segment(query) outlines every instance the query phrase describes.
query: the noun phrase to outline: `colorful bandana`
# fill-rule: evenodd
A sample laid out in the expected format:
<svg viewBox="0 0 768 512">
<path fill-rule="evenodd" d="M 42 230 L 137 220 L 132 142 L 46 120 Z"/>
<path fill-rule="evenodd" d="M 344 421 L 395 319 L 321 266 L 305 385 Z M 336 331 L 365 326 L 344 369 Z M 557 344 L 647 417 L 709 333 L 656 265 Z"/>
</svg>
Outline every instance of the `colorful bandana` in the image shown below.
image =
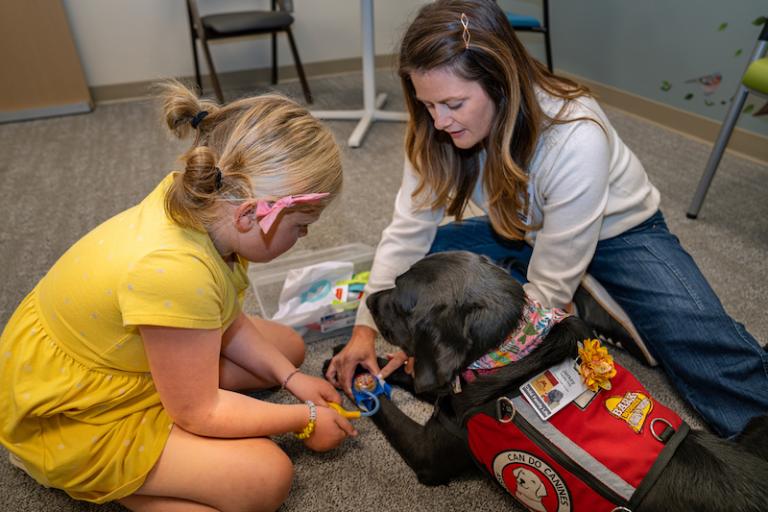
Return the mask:
<svg viewBox="0 0 768 512">
<path fill-rule="evenodd" d="M 258 221 L 262 231 L 266 234 L 269 232 L 274 222 L 282 210 L 298 204 L 315 203 L 329 195 L 329 193 L 313 193 L 309 194 L 293 195 L 283 197 L 274 202 L 270 202 L 262 200 L 257 202 L 256 211 L 256 215 L 262 218 Z"/>
<path fill-rule="evenodd" d="M 505 366 L 521 359 L 527 355 L 542 342 L 552 327 L 569 315 L 565 310 L 558 308 L 546 308 L 530 297 L 526 297 L 522 318 L 516 329 L 507 337 L 497 349 L 488 353 L 469 365 L 466 369 L 475 370 L 488 370 Z"/>
</svg>

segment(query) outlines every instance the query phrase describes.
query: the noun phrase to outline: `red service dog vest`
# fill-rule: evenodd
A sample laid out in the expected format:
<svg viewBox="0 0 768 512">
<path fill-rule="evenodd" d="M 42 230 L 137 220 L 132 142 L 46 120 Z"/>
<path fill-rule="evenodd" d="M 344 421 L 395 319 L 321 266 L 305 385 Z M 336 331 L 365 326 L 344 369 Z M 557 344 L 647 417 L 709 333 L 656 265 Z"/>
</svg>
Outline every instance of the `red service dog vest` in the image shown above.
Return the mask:
<svg viewBox="0 0 768 512">
<path fill-rule="evenodd" d="M 617 375 L 611 379 L 611 391 L 601 390 L 587 404 L 570 403 L 546 421 L 542 421 L 527 401 L 520 396 L 499 398 L 496 402 L 496 414 L 490 413 L 488 407 L 470 417 L 466 424 L 468 432 L 468 444 L 476 460 L 513 496 L 532 512 L 595 512 L 630 511 L 637 506 L 656 480 L 689 430 L 688 426 L 673 412 L 656 401 L 630 372 L 616 363 Z"/>
</svg>

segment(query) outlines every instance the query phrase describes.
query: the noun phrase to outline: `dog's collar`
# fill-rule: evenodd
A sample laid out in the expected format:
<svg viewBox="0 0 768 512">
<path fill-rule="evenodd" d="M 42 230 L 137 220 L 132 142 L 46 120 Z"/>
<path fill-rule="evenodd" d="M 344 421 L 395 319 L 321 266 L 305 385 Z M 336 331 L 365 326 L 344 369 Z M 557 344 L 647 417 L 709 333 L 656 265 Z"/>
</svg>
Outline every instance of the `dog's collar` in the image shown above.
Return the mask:
<svg viewBox="0 0 768 512">
<path fill-rule="evenodd" d="M 533 298 L 526 296 L 521 319 L 517 326 L 504 340 L 500 346 L 473 362 L 460 375 L 466 382 L 470 383 L 480 376 L 491 373 L 502 367 L 519 360 L 526 356 L 541 343 L 553 326 L 568 316 L 567 312 L 560 308 L 548 308 L 543 306 Z M 460 385 L 454 384 L 454 392 L 460 392 Z M 459 391 L 455 391 L 458 386 Z"/>
</svg>

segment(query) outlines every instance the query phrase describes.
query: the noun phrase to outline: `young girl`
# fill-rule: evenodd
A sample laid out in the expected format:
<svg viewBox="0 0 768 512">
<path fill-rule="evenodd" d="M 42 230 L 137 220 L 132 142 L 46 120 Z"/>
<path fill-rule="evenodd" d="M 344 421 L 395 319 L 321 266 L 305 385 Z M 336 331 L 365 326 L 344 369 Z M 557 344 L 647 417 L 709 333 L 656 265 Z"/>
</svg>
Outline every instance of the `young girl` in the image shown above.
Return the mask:
<svg viewBox="0 0 768 512">
<path fill-rule="evenodd" d="M 193 511 L 234 510 L 276 510 L 286 497 L 293 477 L 289 457 L 267 436 L 293 432 L 312 450 L 330 450 L 355 432 L 349 422 L 326 405 L 341 398 L 327 381 L 298 372 L 305 353 L 302 339 L 290 328 L 242 313 L 239 302 L 247 286 L 246 261 L 267 262 L 292 247 L 340 190 L 342 182 L 340 156 L 331 134 L 303 108 L 282 96 L 270 95 L 242 99 L 222 107 L 199 99 L 178 82 L 164 85 L 164 113 L 168 126 L 176 136 L 194 135 L 194 144 L 181 158 L 183 170 L 169 174 L 141 203 L 104 222 L 77 242 L 61 257 L 19 306 L 0 337 L 0 441 L 10 452 L 11 460 L 43 485 L 62 489 L 74 498 L 100 503 L 116 500 L 132 510 Z M 282 386 L 304 403 L 275 405 L 233 391 Z"/>
<path fill-rule="evenodd" d="M 392 222 L 383 233 L 370 276 L 367 293 L 393 286 L 394 279 L 427 253 L 463 248 L 498 260 L 513 258 L 527 265 L 525 293 L 545 307 L 567 308 L 586 271 L 599 281 L 626 312 L 677 390 L 721 436 L 730 437 L 740 432 L 752 417 L 768 413 L 768 353 L 724 308 L 695 263 L 668 228 L 659 209 L 660 197 L 636 155 L 625 145 L 587 88 L 551 73 L 526 52 L 497 4 L 489 0 L 438 0 L 424 6 L 406 32 L 400 51 L 399 72 L 410 116 L 406 134 L 406 164 Z M 357 363 L 378 372 L 374 349 L 375 325 L 363 304 L 350 342 L 333 360 L 326 377 L 348 390 Z M 461 217 L 470 199 L 489 214 L 437 228 L 445 213 Z M 381 373 L 386 377 L 405 357 L 400 353 Z"/>
</svg>

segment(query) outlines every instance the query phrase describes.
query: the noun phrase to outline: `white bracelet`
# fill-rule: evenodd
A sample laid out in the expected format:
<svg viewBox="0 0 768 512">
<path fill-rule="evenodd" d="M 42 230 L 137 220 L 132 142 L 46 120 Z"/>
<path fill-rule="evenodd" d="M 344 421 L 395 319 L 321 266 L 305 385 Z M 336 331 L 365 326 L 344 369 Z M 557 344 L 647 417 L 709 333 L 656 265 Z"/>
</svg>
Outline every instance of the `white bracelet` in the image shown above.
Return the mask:
<svg viewBox="0 0 768 512">
<path fill-rule="evenodd" d="M 305 440 L 309 438 L 313 433 L 315 429 L 317 416 L 317 410 L 315 405 L 310 399 L 305 402 L 309 409 L 310 413 L 309 420 L 307 424 L 302 431 L 294 433 L 295 437 L 301 440 Z"/>
<path fill-rule="evenodd" d="M 310 413 L 309 421 L 315 421 L 317 418 L 317 410 L 316 406 L 310 399 L 305 402 L 308 407 L 309 407 Z"/>
</svg>

